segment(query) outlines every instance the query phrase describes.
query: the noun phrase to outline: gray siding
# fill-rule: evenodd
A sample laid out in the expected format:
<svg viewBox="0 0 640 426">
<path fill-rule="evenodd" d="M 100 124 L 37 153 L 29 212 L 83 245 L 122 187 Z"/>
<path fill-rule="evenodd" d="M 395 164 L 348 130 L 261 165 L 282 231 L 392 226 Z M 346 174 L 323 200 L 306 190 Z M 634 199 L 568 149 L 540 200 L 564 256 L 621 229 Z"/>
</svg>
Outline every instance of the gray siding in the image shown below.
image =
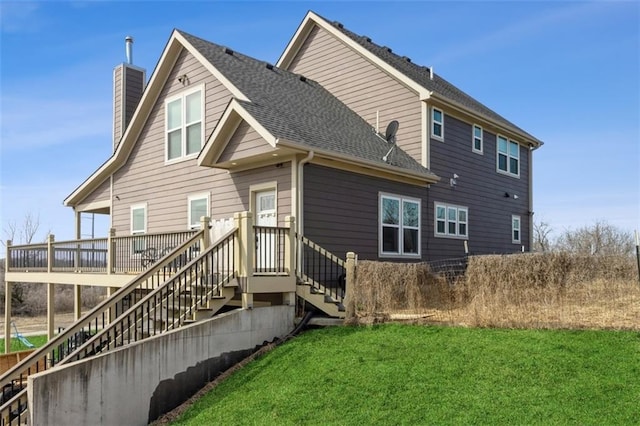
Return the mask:
<svg viewBox="0 0 640 426">
<path fill-rule="evenodd" d="M 144 71 L 125 66 L 125 103 L 124 107 L 125 109 L 124 124 L 126 129 L 131 120 L 143 93 L 144 87 Z"/>
<path fill-rule="evenodd" d="M 229 142 L 222 153 L 219 160 L 221 162 L 229 161 L 254 156 L 274 150 L 259 134 L 244 121 L 239 126 L 234 135 L 230 138 Z"/>
<path fill-rule="evenodd" d="M 178 59 L 126 163 L 114 175 L 114 197 L 112 209 L 112 222 L 118 235 L 128 235 L 130 231 L 130 207 L 135 204 L 147 203 L 147 232 L 163 232 L 183 230 L 187 228 L 187 197 L 192 194 L 209 193 L 211 201 L 211 215 L 215 218 L 226 218 L 238 211 L 249 209 L 249 196 L 248 189 L 250 184 L 277 180 L 279 185 L 278 212 L 281 220 L 290 213 L 290 168 L 287 162 L 280 168 L 273 166 L 243 172 L 235 173 L 198 166 L 195 158 L 172 164 L 165 164 L 165 99 L 186 89 L 176 80 L 179 75 L 188 74 L 191 85 L 186 88 L 201 84 L 205 84 L 205 139 L 213 131 L 231 97 L 231 93 L 189 53 L 184 49 Z"/>
<path fill-rule="evenodd" d="M 529 211 L 532 210 L 528 204 L 528 175 L 529 171 L 528 150 L 524 147 L 520 147 L 520 179 L 504 175 L 496 172 L 496 135 L 484 130 L 483 155 L 472 152 L 472 125 L 445 114 L 445 142 L 431 139 L 431 170 L 443 179 L 440 182 L 431 186 L 429 210 L 431 240 L 430 249 L 434 258 L 458 257 L 464 253 L 462 240 L 450 238 L 435 237 L 435 226 L 433 220 L 434 201 L 469 207 L 469 249 L 472 254 L 505 253 L 520 251 L 521 245 L 511 243 L 511 217 L 518 214 L 521 218 L 521 240 L 527 251 L 529 247 Z M 460 176 L 455 187 L 450 186 L 450 179 L 454 173 Z M 509 193 L 512 197 L 506 198 L 505 193 Z M 513 194 L 517 194 L 518 200 L 513 198 Z"/>
<path fill-rule="evenodd" d="M 421 137 L 421 104 L 416 93 L 411 91 L 327 32 L 316 26 L 311 32 L 289 67 L 291 71 L 304 75 L 322 84 L 325 88 L 368 122 L 374 128 L 376 124 L 376 112 L 379 112 L 379 132 L 384 133 L 388 123 L 393 120 L 398 120 L 400 124 L 396 143 L 420 163 L 422 150 Z"/>
<path fill-rule="evenodd" d="M 83 211 L 86 206 L 94 202 L 104 201 L 110 199 L 110 179 L 107 178 L 98 188 L 91 193 L 79 204 L 75 208 L 79 211 Z"/>
<path fill-rule="evenodd" d="M 304 169 L 304 235 L 343 259 L 348 251 L 355 251 L 361 259 L 378 259 L 378 245 L 379 221 L 378 217 L 379 201 L 379 193 L 382 192 L 421 199 L 422 216 L 422 229 L 421 242 L 423 259 L 425 259 L 428 246 L 427 234 L 425 224 L 428 203 L 427 188 L 393 182 L 378 178 L 365 176 L 345 171 L 314 165 L 306 165 Z M 386 260 L 399 260 L 391 258 L 382 258 Z M 408 258 L 402 258 L 404 262 Z"/>
</svg>

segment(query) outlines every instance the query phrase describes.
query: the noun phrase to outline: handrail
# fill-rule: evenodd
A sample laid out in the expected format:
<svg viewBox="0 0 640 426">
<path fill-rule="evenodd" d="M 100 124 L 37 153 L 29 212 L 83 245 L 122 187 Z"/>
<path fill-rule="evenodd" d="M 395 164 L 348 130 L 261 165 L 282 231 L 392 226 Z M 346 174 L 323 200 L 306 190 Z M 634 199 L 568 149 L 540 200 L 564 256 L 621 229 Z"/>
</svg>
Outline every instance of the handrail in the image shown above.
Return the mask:
<svg viewBox="0 0 640 426">
<path fill-rule="evenodd" d="M 140 292 L 152 289 L 175 273 L 175 264 L 185 257 L 189 259 L 194 256 L 194 247 L 198 247 L 199 241 L 206 231 L 201 230 L 182 243 L 172 252 L 168 254 L 117 291 L 109 298 L 100 303 L 68 328 L 16 365 L 0 376 L 0 388 L 16 382 L 21 383 L 30 374 L 44 370 L 51 366 L 55 365 L 70 354 L 71 350 L 86 340 L 87 334 L 92 335 L 119 316 L 124 311 L 123 307 L 134 299 L 141 297 Z M 0 416 L 4 419 L 4 404 L 0 409 Z"/>
<path fill-rule="evenodd" d="M 298 235 L 297 238 L 301 243 L 299 247 L 302 253 L 301 260 L 301 264 L 296 265 L 296 275 L 303 281 L 310 285 L 316 291 L 331 297 L 338 302 L 343 302 L 346 294 L 346 262 L 342 259 L 305 237 Z"/>
<path fill-rule="evenodd" d="M 199 306 L 205 306 L 216 293 L 220 294 L 223 285 L 229 283 L 235 276 L 235 238 L 238 228 L 233 228 L 202 253 L 183 267 L 172 277 L 144 297 L 122 315 L 84 343 L 60 363 L 64 364 L 88 358 L 155 335 L 164 333 L 182 325 L 189 315 L 193 315 Z M 188 303 L 181 298 L 184 291 L 188 291 L 192 300 Z"/>
</svg>

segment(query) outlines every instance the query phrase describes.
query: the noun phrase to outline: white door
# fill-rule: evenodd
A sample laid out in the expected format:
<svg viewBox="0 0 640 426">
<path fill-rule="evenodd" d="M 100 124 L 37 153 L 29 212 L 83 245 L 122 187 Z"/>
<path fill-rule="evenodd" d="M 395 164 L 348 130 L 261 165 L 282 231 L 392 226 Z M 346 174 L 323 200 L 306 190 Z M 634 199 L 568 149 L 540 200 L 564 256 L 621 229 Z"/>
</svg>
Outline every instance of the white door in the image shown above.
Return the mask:
<svg viewBox="0 0 640 426">
<path fill-rule="evenodd" d="M 256 268 L 257 272 L 271 272 L 275 271 L 277 259 L 277 252 L 276 248 L 277 240 L 274 230 L 270 230 L 265 228 L 277 227 L 276 194 L 274 190 L 270 190 L 255 193 L 256 219 L 256 225 L 259 229 L 256 229 Z"/>
</svg>

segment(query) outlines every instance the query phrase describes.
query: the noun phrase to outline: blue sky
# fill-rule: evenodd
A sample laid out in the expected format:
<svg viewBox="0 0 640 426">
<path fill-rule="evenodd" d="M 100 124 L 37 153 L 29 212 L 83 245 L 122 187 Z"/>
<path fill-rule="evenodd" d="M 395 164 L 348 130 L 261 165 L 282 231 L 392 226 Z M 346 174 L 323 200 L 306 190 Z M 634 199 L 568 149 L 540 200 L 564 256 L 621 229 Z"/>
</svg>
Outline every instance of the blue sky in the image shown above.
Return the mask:
<svg viewBox="0 0 640 426">
<path fill-rule="evenodd" d="M 133 60 L 151 74 L 174 27 L 274 64 L 309 9 L 331 20 L 340 21 L 349 29 L 412 59 L 416 63 L 433 67 L 438 74 L 546 143 L 534 155 L 534 219 L 549 222 L 556 233 L 603 220 L 630 231 L 640 226 L 640 2 L 316 2 L 58 2 L 0 2 L 1 19 L 0 104 L 1 129 L 0 220 L 3 231 L 11 221 L 20 223 L 27 212 L 40 216 L 42 236 L 49 229 L 61 240 L 74 238 L 73 210 L 62 205 L 62 200 L 110 156 L 111 150 L 112 100 L 112 69 L 125 60 L 124 39 L 128 34 L 135 38 Z M 96 221 L 96 236 L 105 236 L 108 225 L 105 220 Z M 83 219 L 83 233 L 90 233 L 91 219 Z"/>
</svg>

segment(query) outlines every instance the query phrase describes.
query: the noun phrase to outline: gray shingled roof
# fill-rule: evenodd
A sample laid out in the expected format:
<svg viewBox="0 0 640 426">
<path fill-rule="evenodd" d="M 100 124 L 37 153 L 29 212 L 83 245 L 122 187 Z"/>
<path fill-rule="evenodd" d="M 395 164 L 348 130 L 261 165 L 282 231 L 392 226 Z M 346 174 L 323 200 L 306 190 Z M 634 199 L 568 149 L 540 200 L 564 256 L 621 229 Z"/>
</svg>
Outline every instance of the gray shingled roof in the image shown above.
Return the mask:
<svg viewBox="0 0 640 426">
<path fill-rule="evenodd" d="M 180 31 L 180 34 L 235 86 L 250 100 L 239 102 L 252 116 L 274 136 L 307 146 L 310 150 L 319 149 L 355 157 L 382 165 L 388 164 L 434 179 L 438 177 L 398 147 L 394 150 L 387 164 L 382 159 L 391 147 L 384 139 L 377 135 L 370 125 L 316 82 L 263 62 L 202 39 Z"/>
<path fill-rule="evenodd" d="M 455 102 L 481 115 L 491 119 L 508 129 L 515 130 L 527 136 L 536 141 L 542 143 L 538 139 L 479 102 L 450 83 L 438 75 L 433 72 L 433 80 L 430 76 L 430 68 L 412 63 L 407 57 L 403 57 L 396 54 L 388 47 L 378 45 L 365 36 L 361 36 L 348 30 L 339 22 L 332 22 L 322 17 L 320 17 L 328 23 L 397 70 L 428 90 L 439 94 L 445 98 Z"/>
</svg>

